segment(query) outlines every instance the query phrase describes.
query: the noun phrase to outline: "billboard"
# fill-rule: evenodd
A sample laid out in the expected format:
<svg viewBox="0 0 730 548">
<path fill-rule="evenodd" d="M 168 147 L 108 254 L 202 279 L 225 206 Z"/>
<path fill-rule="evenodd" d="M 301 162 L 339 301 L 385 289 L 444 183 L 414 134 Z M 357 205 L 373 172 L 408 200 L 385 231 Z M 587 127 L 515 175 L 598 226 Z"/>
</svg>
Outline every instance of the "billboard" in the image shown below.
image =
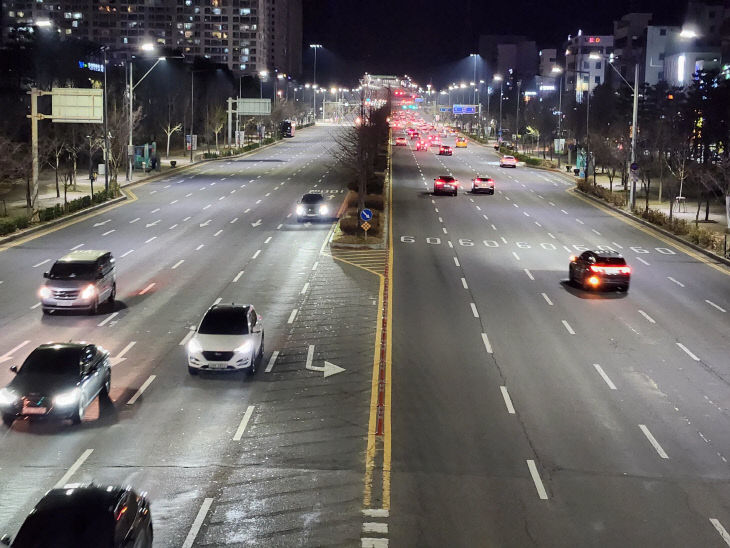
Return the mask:
<svg viewBox="0 0 730 548">
<path fill-rule="evenodd" d="M 103 123 L 103 89 L 59 88 L 52 88 L 52 121 L 59 123 Z"/>
<path fill-rule="evenodd" d="M 236 110 L 238 115 L 266 116 L 271 114 L 271 99 L 262 99 L 238 98 Z"/>
</svg>

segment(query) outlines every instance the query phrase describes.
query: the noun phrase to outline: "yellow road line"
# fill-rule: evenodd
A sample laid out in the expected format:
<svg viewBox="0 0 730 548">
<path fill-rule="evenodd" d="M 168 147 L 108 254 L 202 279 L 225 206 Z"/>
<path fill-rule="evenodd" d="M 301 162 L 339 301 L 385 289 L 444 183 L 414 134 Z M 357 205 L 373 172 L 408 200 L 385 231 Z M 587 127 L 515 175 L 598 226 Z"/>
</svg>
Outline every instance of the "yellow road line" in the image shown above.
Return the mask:
<svg viewBox="0 0 730 548">
<path fill-rule="evenodd" d="M 670 238 L 638 222 L 612 210 L 611 208 L 581 195 L 577 192 L 575 188 L 570 188 L 565 191 L 571 193 L 577 198 L 601 210 L 648 235 L 677 248 L 683 253 L 709 266 L 726 275 L 730 275 L 730 269 L 720 265 L 712 263 L 709 257 L 699 253 L 680 242 Z"/>
<path fill-rule="evenodd" d="M 389 204 L 389 213 L 388 286 L 388 301 L 386 347 L 385 404 L 384 409 L 384 434 L 383 457 L 383 509 L 390 509 L 391 485 L 391 466 L 392 452 L 391 419 L 392 354 L 393 294 L 393 212 L 392 189 L 393 185 L 392 174 L 392 161 L 390 167 Z"/>
</svg>

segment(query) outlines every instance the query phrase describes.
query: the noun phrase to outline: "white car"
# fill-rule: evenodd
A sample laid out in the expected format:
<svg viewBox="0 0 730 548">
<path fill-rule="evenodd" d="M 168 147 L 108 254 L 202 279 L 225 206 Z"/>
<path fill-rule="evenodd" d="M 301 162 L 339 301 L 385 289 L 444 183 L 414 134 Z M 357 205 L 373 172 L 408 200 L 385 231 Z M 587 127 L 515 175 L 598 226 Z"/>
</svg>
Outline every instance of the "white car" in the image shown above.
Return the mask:
<svg viewBox="0 0 730 548">
<path fill-rule="evenodd" d="M 239 305 L 235 304 L 225 305 L 218 304 L 211 307 L 206 312 L 194 334 L 187 344 L 188 372 L 194 376 L 200 371 L 231 371 L 246 370 L 250 376 L 255 373 L 257 363 L 262 359 L 264 351 L 264 330 L 262 317 L 257 314 L 252 305 Z"/>
<path fill-rule="evenodd" d="M 500 167 L 511 167 L 516 168 L 517 166 L 517 159 L 513 156 L 507 155 L 500 157 Z"/>
</svg>

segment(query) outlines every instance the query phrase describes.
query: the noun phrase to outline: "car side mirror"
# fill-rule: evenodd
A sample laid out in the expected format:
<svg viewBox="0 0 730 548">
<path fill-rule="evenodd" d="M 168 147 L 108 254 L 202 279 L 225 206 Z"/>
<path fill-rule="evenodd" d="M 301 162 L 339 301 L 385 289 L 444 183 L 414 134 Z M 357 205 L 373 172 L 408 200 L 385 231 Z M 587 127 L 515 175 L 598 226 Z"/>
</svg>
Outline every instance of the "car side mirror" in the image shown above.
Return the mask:
<svg viewBox="0 0 730 548">
<path fill-rule="evenodd" d="M 44 272 L 43 274 L 43 278 L 49 279 L 48 278 L 50 277 L 49 272 Z"/>
<path fill-rule="evenodd" d="M 18 372 L 18 367 L 16 365 L 12 365 L 9 369 L 10 369 L 10 371 L 17 374 Z"/>
</svg>

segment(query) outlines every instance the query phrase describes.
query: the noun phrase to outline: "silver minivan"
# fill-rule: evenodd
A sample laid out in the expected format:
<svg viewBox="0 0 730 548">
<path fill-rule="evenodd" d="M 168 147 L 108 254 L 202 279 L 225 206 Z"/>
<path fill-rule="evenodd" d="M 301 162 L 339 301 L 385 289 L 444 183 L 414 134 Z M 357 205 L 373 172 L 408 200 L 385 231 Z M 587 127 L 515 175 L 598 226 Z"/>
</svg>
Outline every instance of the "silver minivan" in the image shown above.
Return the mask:
<svg viewBox="0 0 730 548">
<path fill-rule="evenodd" d="M 56 261 L 50 271 L 44 273 L 45 283 L 39 291 L 43 313 L 48 314 L 54 310 L 84 310 L 91 314 L 97 313 L 99 305 L 104 302 L 113 303 L 116 296 L 116 276 L 114 259 L 110 251 L 86 250 L 76 250 Z"/>
</svg>

